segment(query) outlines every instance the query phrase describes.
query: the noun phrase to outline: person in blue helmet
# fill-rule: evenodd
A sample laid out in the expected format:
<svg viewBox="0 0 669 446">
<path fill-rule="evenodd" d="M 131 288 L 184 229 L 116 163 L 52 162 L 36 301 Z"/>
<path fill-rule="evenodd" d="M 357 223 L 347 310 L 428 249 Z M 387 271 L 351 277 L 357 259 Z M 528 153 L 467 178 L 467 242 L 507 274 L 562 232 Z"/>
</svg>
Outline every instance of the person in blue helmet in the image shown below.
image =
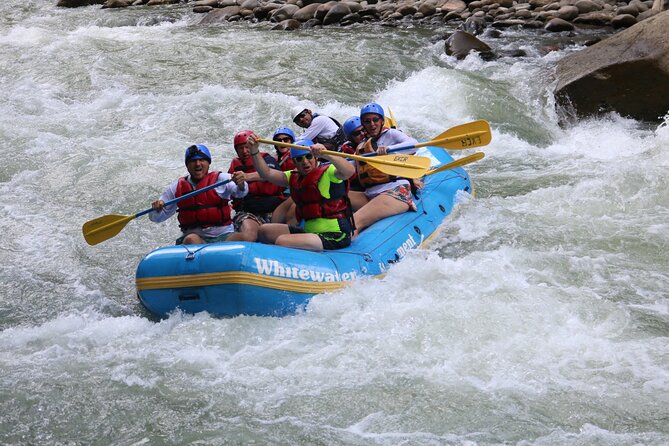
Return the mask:
<svg viewBox="0 0 669 446">
<path fill-rule="evenodd" d="M 178 212 L 178 219 L 183 235 L 176 240 L 176 244 L 200 244 L 224 241 L 233 233 L 231 198 L 243 198 L 248 192 L 249 188 L 245 181 L 243 172 L 236 172 L 231 175 L 223 172 L 209 172 L 211 161 L 211 155 L 209 150 L 205 145 L 195 144 L 186 149 L 184 157 L 188 174 L 172 182 L 152 205 L 153 211 L 148 214 L 151 221 L 158 223 L 165 221 Z M 233 180 L 218 187 L 178 202 L 166 207 L 164 203 L 191 192 L 228 179 Z"/>
<path fill-rule="evenodd" d="M 290 151 L 288 147 L 274 145 L 278 161 L 282 171 L 286 171 L 293 170 L 295 167 L 290 156 Z M 272 140 L 287 143 L 294 143 L 295 139 L 295 134 L 290 128 L 284 127 L 280 127 L 274 132 Z"/>
<path fill-rule="evenodd" d="M 347 194 L 347 179 L 351 177 L 355 170 L 352 164 L 342 157 L 333 157 L 324 153 L 325 146 L 309 140 L 299 140 L 294 143 L 309 149 L 290 148 L 291 156 L 296 167 L 294 171 L 280 172 L 270 169 L 260 155 L 258 137 L 254 134 L 249 136 L 247 143 L 257 171 L 266 180 L 281 186 L 288 186 L 296 207 L 296 216 L 298 220 L 304 220 L 304 227 L 275 223 L 263 225 L 259 232 L 259 241 L 266 243 L 320 251 L 345 248 L 350 245 L 353 228 L 352 211 Z M 326 159 L 331 164 L 319 164 L 318 158 Z"/>
<path fill-rule="evenodd" d="M 356 228 L 354 235 L 381 219 L 408 211 L 415 211 L 416 207 L 412 195 L 412 185 L 409 180 L 385 174 L 367 163 L 361 162 L 356 162 L 356 170 L 360 184 L 365 188 L 365 197 L 366 203 L 355 212 L 354 216 Z M 357 147 L 356 154 L 363 155 L 369 153 L 384 155 L 394 146 L 412 144 L 416 144 L 417 140 L 406 135 L 402 131 L 384 126 L 385 116 L 383 108 L 378 103 L 369 103 L 362 107 L 360 113 L 361 123 L 369 138 Z M 417 149 L 411 148 L 400 152 L 414 155 Z"/>
<path fill-rule="evenodd" d="M 351 116 L 344 122 L 343 126 L 344 132 L 347 138 L 346 142 L 340 146 L 339 151 L 343 153 L 355 154 L 357 146 L 367 139 L 367 133 L 363 126 L 359 116 Z M 353 210 L 356 211 L 366 204 L 368 201 L 364 193 L 365 189 L 360 183 L 357 178 L 357 174 L 354 174 L 349 180 L 349 198 L 351 202 Z"/>
</svg>

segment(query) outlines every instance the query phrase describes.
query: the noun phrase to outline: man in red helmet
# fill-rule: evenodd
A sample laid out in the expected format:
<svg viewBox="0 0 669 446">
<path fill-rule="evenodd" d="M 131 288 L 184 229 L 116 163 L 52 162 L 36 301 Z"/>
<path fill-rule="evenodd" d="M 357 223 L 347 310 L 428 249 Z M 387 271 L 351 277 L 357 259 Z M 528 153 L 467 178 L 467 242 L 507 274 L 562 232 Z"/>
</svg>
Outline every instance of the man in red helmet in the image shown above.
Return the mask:
<svg viewBox="0 0 669 446">
<path fill-rule="evenodd" d="M 236 212 L 233 222 L 236 232 L 228 237 L 228 241 L 257 241 L 259 226 L 271 221 L 272 212 L 286 199 L 283 188 L 261 178 L 255 168 L 246 143 L 252 133 L 251 129 L 236 133 L 232 142 L 238 157 L 232 160 L 228 173 L 243 172 L 249 187 L 249 192 L 245 197 L 233 200 L 233 207 Z M 270 168 L 281 171 L 279 164 L 270 154 L 262 152 L 262 157 Z"/>
</svg>

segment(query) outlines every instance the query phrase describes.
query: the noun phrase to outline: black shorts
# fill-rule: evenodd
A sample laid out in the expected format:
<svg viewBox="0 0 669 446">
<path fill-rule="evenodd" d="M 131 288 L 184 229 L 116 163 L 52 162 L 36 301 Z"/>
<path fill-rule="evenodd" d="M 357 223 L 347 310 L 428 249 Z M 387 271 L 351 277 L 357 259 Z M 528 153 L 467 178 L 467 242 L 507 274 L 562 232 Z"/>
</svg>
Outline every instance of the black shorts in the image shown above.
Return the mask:
<svg viewBox="0 0 669 446">
<path fill-rule="evenodd" d="M 324 250 L 335 250 L 347 247 L 351 244 L 351 234 L 342 232 L 327 232 L 323 233 L 315 233 L 321 239 Z M 308 233 L 303 229 L 296 226 L 289 226 L 289 232 L 292 234 Z"/>
</svg>

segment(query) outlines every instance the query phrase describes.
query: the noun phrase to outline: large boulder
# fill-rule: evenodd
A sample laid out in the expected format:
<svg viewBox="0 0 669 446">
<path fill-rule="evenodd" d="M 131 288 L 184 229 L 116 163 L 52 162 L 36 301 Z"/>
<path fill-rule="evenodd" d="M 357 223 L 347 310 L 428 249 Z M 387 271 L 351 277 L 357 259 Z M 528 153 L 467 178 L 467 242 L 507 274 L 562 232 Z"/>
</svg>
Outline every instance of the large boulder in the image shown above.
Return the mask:
<svg viewBox="0 0 669 446">
<path fill-rule="evenodd" d="M 669 110 L 669 23 L 669 10 L 656 15 L 594 45 L 564 58 L 557 63 L 555 96 L 559 105 L 572 107 L 578 116 L 587 116 L 605 112 L 614 111 L 622 115 L 645 121 L 659 121 Z"/>
</svg>

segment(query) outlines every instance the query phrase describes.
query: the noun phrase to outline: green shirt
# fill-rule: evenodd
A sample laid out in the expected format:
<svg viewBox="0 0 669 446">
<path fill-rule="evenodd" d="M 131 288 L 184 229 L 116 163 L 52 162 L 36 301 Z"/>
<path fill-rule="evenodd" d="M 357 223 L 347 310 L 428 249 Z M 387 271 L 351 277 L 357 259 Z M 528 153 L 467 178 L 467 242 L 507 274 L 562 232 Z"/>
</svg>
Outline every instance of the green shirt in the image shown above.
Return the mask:
<svg viewBox="0 0 669 446">
<path fill-rule="evenodd" d="M 336 218 L 315 218 L 317 219 L 305 220 L 304 227 L 304 231 L 311 233 L 342 232 L 342 230 Z M 336 169 L 334 165 L 330 164 L 318 181 L 317 186 L 322 196 L 328 200 L 330 197 L 330 189 L 331 183 L 341 184 L 344 181 L 335 176 Z M 290 178 L 293 171 L 284 172 L 289 183 L 290 183 Z"/>
</svg>

